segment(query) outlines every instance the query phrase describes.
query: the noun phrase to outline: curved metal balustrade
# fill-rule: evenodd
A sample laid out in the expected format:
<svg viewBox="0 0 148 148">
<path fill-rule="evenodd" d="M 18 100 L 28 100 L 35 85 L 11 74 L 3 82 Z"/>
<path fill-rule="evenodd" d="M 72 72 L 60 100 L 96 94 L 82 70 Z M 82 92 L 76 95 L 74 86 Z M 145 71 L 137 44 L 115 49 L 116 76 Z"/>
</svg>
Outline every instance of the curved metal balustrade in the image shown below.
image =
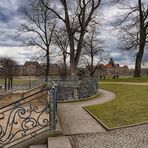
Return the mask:
<svg viewBox="0 0 148 148">
<path fill-rule="evenodd" d="M 61 100 L 59 101 L 66 100 L 71 100 L 82 99 L 88 97 L 89 97 L 96 94 L 98 91 L 98 83 L 96 79 L 92 78 L 85 78 L 81 79 L 65 80 L 52 80 L 55 82 L 57 90 L 57 100 Z"/>
<path fill-rule="evenodd" d="M 56 106 L 55 91 L 54 87 L 53 87 L 49 89 L 44 89 L 31 95 L 21 99 L 21 100 L 15 102 L 2 108 L 0 108 L 0 148 L 4 147 L 8 144 L 18 141 L 23 138 L 28 136 L 32 137 L 36 136 L 39 131 L 43 131 L 44 128 L 49 127 L 49 129 L 55 129 L 56 123 Z"/>
</svg>

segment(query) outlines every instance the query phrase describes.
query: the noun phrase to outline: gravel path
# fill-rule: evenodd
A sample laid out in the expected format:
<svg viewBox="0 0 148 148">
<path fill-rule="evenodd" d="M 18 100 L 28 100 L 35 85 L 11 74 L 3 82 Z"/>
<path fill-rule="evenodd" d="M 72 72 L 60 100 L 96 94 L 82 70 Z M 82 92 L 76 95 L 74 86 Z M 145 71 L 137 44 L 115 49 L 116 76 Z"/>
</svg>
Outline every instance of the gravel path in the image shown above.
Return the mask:
<svg viewBox="0 0 148 148">
<path fill-rule="evenodd" d="M 115 98 L 115 94 L 109 91 L 104 90 L 100 89 L 100 92 L 102 95 L 94 99 L 93 99 L 86 101 L 77 102 L 69 103 L 58 103 L 58 111 L 60 115 L 62 128 L 65 135 L 75 134 L 86 133 L 103 132 L 106 130 L 90 115 L 81 107 L 86 106 L 97 104 L 102 104 L 107 102 L 110 101 Z"/>
</svg>

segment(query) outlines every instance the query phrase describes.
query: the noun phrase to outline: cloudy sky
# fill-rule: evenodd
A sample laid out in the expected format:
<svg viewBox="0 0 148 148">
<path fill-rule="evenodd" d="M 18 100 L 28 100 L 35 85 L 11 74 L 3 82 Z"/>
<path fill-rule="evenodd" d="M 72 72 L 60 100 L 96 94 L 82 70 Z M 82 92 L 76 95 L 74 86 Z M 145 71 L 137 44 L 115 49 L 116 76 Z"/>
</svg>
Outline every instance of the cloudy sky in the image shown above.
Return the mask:
<svg viewBox="0 0 148 148">
<path fill-rule="evenodd" d="M 24 21 L 21 16 L 19 12 L 19 8 L 23 5 L 25 4 L 25 0 L 0 0 L 0 56 L 9 56 L 16 59 L 19 63 L 23 63 L 31 57 L 32 52 L 28 48 L 23 46 L 23 42 L 25 41 L 25 38 L 18 36 L 18 29 L 21 23 L 25 22 Z M 104 19 L 105 24 L 103 28 L 103 37 L 106 41 L 106 49 L 105 49 L 108 54 L 109 52 L 111 56 L 115 61 L 115 62 L 120 64 L 121 65 L 129 65 L 130 67 L 134 67 L 134 58 L 135 58 L 132 53 L 123 52 L 121 51 L 117 48 L 117 39 L 115 35 L 116 33 L 114 32 L 112 27 L 111 27 L 109 22 L 115 17 L 118 11 L 115 7 L 110 7 L 106 9 L 105 8 L 102 14 Z"/>
</svg>

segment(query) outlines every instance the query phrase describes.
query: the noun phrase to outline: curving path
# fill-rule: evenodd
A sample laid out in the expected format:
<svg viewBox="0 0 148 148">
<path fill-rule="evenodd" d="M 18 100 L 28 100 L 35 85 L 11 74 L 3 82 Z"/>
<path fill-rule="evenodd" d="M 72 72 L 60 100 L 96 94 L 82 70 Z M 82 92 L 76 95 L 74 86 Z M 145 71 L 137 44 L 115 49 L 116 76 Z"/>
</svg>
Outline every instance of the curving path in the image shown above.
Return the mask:
<svg viewBox="0 0 148 148">
<path fill-rule="evenodd" d="M 116 95 L 112 92 L 106 90 L 100 89 L 101 96 L 98 97 L 90 100 L 78 102 L 66 103 L 58 103 L 58 111 L 60 116 L 63 133 L 63 134 L 67 135 L 85 133 L 91 133 L 102 132 L 106 130 L 90 115 L 82 108 L 85 106 L 86 106 L 98 104 L 102 104 L 110 101 L 115 98 Z"/>
</svg>

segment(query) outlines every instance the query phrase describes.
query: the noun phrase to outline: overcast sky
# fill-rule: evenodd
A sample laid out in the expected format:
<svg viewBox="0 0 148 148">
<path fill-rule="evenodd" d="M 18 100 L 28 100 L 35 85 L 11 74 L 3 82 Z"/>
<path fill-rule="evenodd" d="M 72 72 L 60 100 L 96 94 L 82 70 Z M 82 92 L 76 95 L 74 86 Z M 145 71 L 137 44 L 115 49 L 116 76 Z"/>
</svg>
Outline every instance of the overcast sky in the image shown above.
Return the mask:
<svg viewBox="0 0 148 148">
<path fill-rule="evenodd" d="M 0 0 L 0 56 L 9 56 L 14 58 L 21 63 L 29 59 L 32 53 L 30 49 L 29 51 L 26 47 L 23 46 L 23 41 L 25 41 L 25 38 L 18 36 L 20 37 L 17 36 L 18 32 L 19 31 L 17 31 L 20 25 L 24 21 L 21 16 L 19 12 L 19 8 L 23 5 L 25 4 L 25 0 Z M 110 53 L 111 57 L 115 60 L 115 63 L 119 63 L 121 65 L 129 65 L 130 67 L 134 67 L 134 58 L 135 58 L 132 53 L 123 52 L 118 49 L 117 46 L 117 42 L 116 33 L 111 29 L 113 29 L 110 25 L 110 21 L 115 18 L 116 15 L 118 11 L 116 7 L 115 6 L 113 7 L 109 7 L 102 12 L 105 24 L 103 28 L 103 33 L 102 37 L 105 39 L 106 47 L 105 52 Z"/>
</svg>

